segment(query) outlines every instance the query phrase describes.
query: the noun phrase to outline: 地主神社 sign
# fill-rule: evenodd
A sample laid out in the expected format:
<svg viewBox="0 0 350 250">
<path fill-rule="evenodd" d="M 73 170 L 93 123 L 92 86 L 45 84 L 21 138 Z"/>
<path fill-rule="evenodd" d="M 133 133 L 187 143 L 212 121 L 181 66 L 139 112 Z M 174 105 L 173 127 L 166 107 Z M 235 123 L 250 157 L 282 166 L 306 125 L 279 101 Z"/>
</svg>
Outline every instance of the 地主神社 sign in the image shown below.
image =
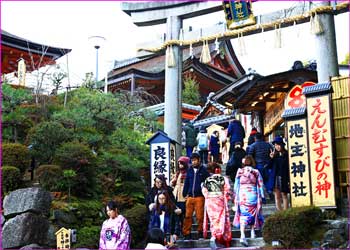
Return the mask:
<svg viewBox="0 0 350 250">
<path fill-rule="evenodd" d="M 299 119 L 290 121 L 287 122 L 288 136 L 288 144 L 290 176 L 291 201 L 292 207 L 303 206 L 307 206 L 311 205 L 310 183 L 309 180 L 310 175 L 309 168 L 307 140 L 307 136 L 306 132 L 307 126 L 305 117 Z"/>
<path fill-rule="evenodd" d="M 245 1 L 245 0 L 232 0 L 228 1 L 223 1 L 223 10 L 224 8 L 226 22 L 229 29 L 233 29 L 249 25 L 252 25 L 256 23 L 255 18 L 252 12 L 252 5 L 250 0 Z"/>
</svg>

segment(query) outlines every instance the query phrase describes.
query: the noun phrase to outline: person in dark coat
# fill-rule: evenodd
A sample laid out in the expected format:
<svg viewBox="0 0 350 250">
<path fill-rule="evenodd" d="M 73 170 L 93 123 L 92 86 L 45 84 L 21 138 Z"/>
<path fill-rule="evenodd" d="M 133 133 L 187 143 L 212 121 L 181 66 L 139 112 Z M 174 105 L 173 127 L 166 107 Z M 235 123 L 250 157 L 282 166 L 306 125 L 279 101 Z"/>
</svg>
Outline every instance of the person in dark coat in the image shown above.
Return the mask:
<svg viewBox="0 0 350 250">
<path fill-rule="evenodd" d="M 197 139 L 196 141 L 197 135 L 196 131 L 193 125 L 194 124 L 190 122 L 185 125 L 184 130 L 186 138 L 186 155 L 187 157 L 191 157 L 193 150 L 193 149 L 197 144 Z"/>
<path fill-rule="evenodd" d="M 266 187 L 267 190 L 274 190 L 275 202 L 277 210 L 282 210 L 288 209 L 288 193 L 290 192 L 289 187 L 289 171 L 288 154 L 284 147 L 286 145 L 283 141 L 282 137 L 276 137 L 273 142 L 274 147 L 274 151 L 269 155 L 272 159 L 271 165 L 272 169 L 269 181 L 267 182 Z M 283 202 L 283 207 L 282 209 L 281 202 L 281 197 Z"/>
<path fill-rule="evenodd" d="M 166 182 L 166 177 L 163 175 L 165 174 L 159 174 L 155 176 L 154 181 L 154 185 L 151 189 L 146 198 L 146 202 L 147 210 L 151 212 L 156 205 L 156 199 L 157 195 L 163 191 L 167 191 L 169 195 L 170 199 L 172 203 L 176 204 L 176 202 L 175 198 L 173 194 L 173 189 L 169 186 L 168 186 Z"/>
<path fill-rule="evenodd" d="M 214 131 L 210 138 L 209 147 L 210 153 L 213 158 L 213 162 L 219 162 L 220 145 L 219 138 L 219 133 L 218 131 Z"/>
<path fill-rule="evenodd" d="M 246 152 L 242 147 L 242 143 L 240 142 L 236 142 L 234 146 L 234 150 L 227 164 L 226 169 L 226 176 L 227 174 L 234 183 L 236 175 L 238 169 L 242 167 L 242 159 L 246 156 Z"/>
<path fill-rule="evenodd" d="M 257 129 L 254 127 L 253 127 L 248 138 L 248 143 L 246 151 L 248 151 L 249 146 L 255 142 L 255 136 L 257 132 Z"/>
<path fill-rule="evenodd" d="M 190 239 L 191 235 L 193 212 L 195 212 L 196 216 L 198 235 L 199 239 L 203 237 L 203 230 L 204 208 L 204 202 L 205 200 L 201 190 L 202 184 L 209 175 L 207 169 L 201 164 L 200 157 L 199 153 L 193 153 L 191 158 L 192 162 L 192 166 L 188 170 L 186 176 L 183 192 L 183 195 L 186 199 L 186 211 L 183 228 L 183 235 L 185 240 Z"/>
<path fill-rule="evenodd" d="M 245 137 L 245 131 L 240 121 L 236 119 L 233 119 L 229 124 L 227 133 L 227 137 L 230 137 L 230 144 L 229 155 L 231 155 L 233 151 L 235 143 L 236 142 L 241 142 L 243 146 L 243 140 Z"/>
<path fill-rule="evenodd" d="M 273 148 L 271 144 L 263 140 L 263 135 L 260 133 L 256 133 L 255 136 L 255 142 L 249 146 L 247 153 L 249 155 L 253 156 L 254 159 L 256 163 L 256 167 L 259 171 L 263 178 L 264 182 L 265 186 L 267 184 L 266 183 L 269 178 L 269 174 L 266 170 L 270 163 L 270 154 L 273 150 Z"/>
<path fill-rule="evenodd" d="M 169 193 L 163 189 L 156 197 L 156 203 L 155 207 L 151 210 L 151 219 L 149 225 L 149 230 L 153 228 L 158 228 L 162 229 L 166 236 L 167 245 L 174 244 L 180 234 L 180 230 L 178 217 L 177 210 L 178 210 L 175 205 L 170 199 Z"/>
</svg>

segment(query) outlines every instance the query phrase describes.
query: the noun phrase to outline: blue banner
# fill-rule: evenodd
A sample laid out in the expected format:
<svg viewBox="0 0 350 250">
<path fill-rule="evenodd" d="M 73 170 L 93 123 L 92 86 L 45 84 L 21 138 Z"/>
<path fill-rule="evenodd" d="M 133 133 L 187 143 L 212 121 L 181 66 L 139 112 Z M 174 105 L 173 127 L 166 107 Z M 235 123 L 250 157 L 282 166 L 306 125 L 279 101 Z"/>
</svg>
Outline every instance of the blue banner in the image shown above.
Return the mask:
<svg viewBox="0 0 350 250">
<path fill-rule="evenodd" d="M 246 1 L 242 0 L 232 0 L 230 1 L 223 1 L 223 9 L 224 9 L 227 26 L 230 29 L 234 29 L 236 28 L 254 24 L 256 23 L 254 15 L 253 15 L 251 7 L 252 5 L 250 0 Z"/>
</svg>

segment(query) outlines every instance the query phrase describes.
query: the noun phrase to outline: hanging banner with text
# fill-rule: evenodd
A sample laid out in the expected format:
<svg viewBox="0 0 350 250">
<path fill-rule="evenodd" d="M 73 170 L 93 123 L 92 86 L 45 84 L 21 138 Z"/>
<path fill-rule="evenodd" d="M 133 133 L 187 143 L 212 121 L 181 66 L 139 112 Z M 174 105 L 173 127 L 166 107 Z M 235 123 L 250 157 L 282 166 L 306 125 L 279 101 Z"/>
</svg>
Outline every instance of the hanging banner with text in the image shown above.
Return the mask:
<svg viewBox="0 0 350 250">
<path fill-rule="evenodd" d="M 252 5 L 250 0 L 244 1 L 246 0 L 232 0 L 228 1 L 223 1 L 223 8 L 225 13 L 225 17 L 227 25 L 227 28 L 232 29 L 233 29 L 249 25 L 252 25 L 256 23 L 255 18 L 252 12 Z"/>
<path fill-rule="evenodd" d="M 24 59 L 21 58 L 18 62 L 18 73 L 17 71 L 18 77 L 18 85 L 23 86 L 25 86 L 26 70 L 26 65 Z"/>
<path fill-rule="evenodd" d="M 308 130 L 310 165 L 311 179 L 312 201 L 313 205 L 321 207 L 336 207 L 335 198 L 334 167 L 333 162 L 333 149 L 331 123 L 331 115 L 330 94 L 315 96 L 315 92 L 321 90 L 323 85 L 327 87 L 326 83 L 322 85 L 317 84 L 313 92 L 313 87 L 309 87 L 311 91 L 305 89 L 305 92 L 307 104 Z M 308 96 L 307 91 L 314 95 L 312 96 Z"/>
<path fill-rule="evenodd" d="M 150 166 L 151 186 L 155 185 L 154 184 L 154 179 L 156 175 L 164 175 L 166 178 L 166 183 L 169 185 L 170 180 L 175 176 L 176 172 L 176 154 L 175 156 L 177 142 L 168 137 L 168 135 L 163 131 L 159 130 L 152 135 L 153 136 L 144 143 L 150 145 Z"/>
<path fill-rule="evenodd" d="M 175 177 L 176 173 L 176 162 L 177 164 L 176 158 L 176 154 L 175 156 L 176 149 L 175 144 L 170 144 L 170 179 L 168 180 L 172 180 Z"/>
<path fill-rule="evenodd" d="M 310 182 L 310 175 L 309 168 L 307 136 L 306 129 L 307 129 L 306 118 L 290 121 L 287 121 L 289 162 L 290 172 L 291 203 L 292 207 L 305 206 L 311 205 Z"/>
</svg>

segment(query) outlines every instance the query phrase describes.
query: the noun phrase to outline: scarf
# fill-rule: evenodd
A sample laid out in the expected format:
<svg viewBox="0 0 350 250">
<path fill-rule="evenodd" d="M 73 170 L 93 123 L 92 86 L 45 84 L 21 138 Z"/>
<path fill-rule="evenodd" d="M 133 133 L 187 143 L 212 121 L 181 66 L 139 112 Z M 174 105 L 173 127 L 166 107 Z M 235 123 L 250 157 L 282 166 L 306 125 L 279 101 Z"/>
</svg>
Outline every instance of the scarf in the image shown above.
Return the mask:
<svg viewBox="0 0 350 250">
<path fill-rule="evenodd" d="M 186 178 L 187 172 L 187 168 L 183 168 L 176 172 L 176 176 L 174 180 L 173 178 L 172 185 L 175 186 L 181 172 L 181 181 L 183 184 Z"/>
</svg>

